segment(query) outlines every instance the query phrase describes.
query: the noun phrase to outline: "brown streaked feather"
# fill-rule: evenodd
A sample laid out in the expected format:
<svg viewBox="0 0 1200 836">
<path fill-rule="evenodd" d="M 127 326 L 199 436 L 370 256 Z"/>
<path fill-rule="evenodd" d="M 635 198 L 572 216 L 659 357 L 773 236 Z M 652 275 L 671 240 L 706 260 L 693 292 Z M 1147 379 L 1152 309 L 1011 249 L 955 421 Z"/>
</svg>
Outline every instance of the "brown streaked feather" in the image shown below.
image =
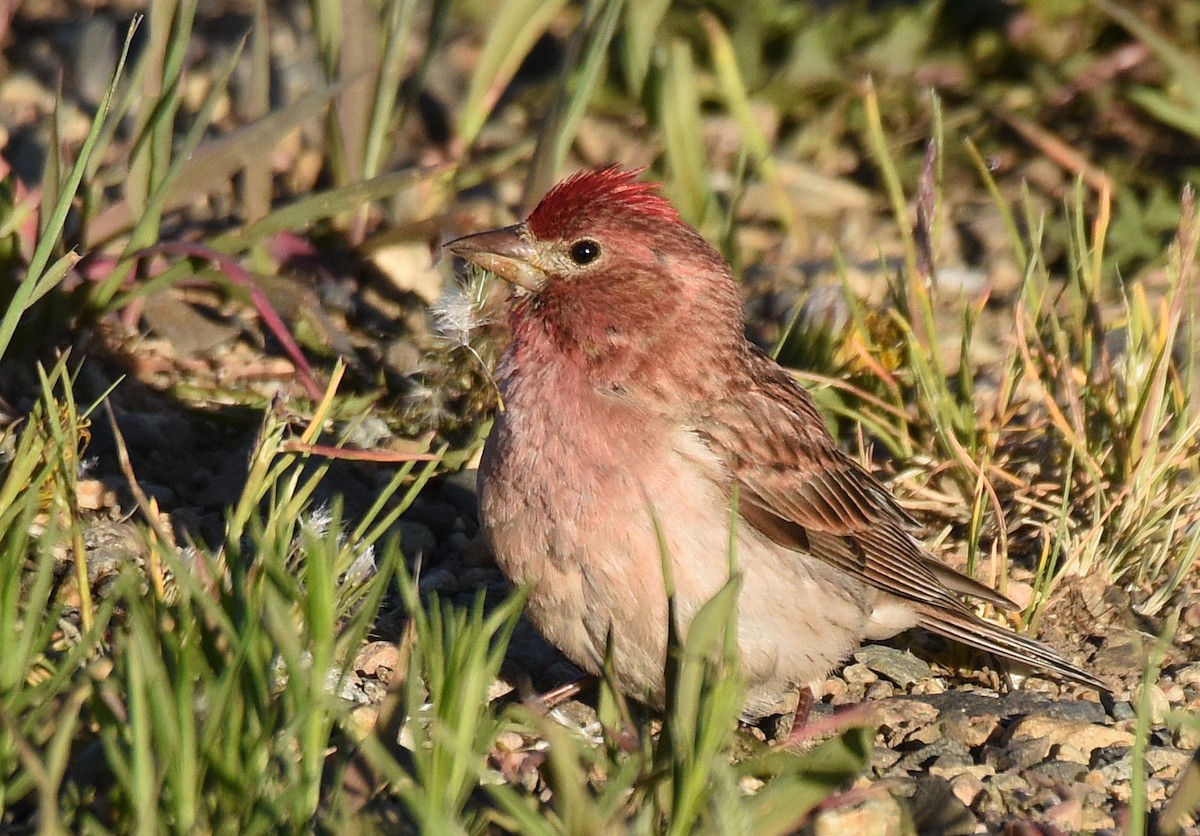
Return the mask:
<svg viewBox="0 0 1200 836">
<path fill-rule="evenodd" d="M 954 593 L 971 597 L 986 601 L 1004 611 L 1013 612 L 1019 611 L 1021 607 L 1013 601 L 990 587 L 946 565 L 933 556 L 926 553 L 923 557 L 927 567 L 937 580 Z"/>
<path fill-rule="evenodd" d="M 978 597 L 1008 611 L 1020 608 L 1005 596 L 939 562 L 905 530 L 915 522 L 869 472 L 840 450 L 827 431 L 807 391 L 764 355 L 756 352 L 748 356 L 752 367 L 746 388 L 737 390 L 733 399 L 712 403 L 696 431 L 726 464 L 738 486 L 739 511 L 744 521 L 781 546 L 811 555 L 892 596 L 908 600 L 925 628 L 966 644 L 1020 662 L 1041 667 L 1083 684 L 1108 690 L 1097 678 L 1071 664 L 1047 646 L 977 617 L 958 596 Z"/>
<path fill-rule="evenodd" d="M 740 510 L 745 519 L 781 546 L 808 552 L 875 587 L 907 600 L 968 612 L 953 590 L 975 594 L 982 586 L 981 596 L 1010 608 L 1016 605 L 968 578 L 952 586 L 942 579 L 954 571 L 944 566 L 935 572 L 932 558 L 904 529 L 915 523 L 873 476 L 841 451 L 826 430 L 807 393 L 789 375 L 762 354 L 749 355 L 757 367 L 748 391 L 739 389 L 734 400 L 715 403 L 697 431 L 728 466 L 739 485 Z"/>
<path fill-rule="evenodd" d="M 1032 666 L 1051 671 L 1065 678 L 1105 692 L 1111 692 L 1111 686 L 1088 672 L 1068 662 L 1047 645 L 970 614 L 964 616 L 932 608 L 919 608 L 920 614 L 919 624 L 924 628 L 972 647 Z"/>
</svg>

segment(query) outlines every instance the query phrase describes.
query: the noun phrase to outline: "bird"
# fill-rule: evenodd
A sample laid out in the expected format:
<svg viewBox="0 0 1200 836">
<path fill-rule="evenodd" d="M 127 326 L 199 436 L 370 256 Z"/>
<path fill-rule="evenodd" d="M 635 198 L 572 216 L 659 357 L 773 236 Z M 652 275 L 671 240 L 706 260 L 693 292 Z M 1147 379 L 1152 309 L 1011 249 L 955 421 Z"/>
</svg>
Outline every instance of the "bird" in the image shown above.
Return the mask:
<svg viewBox="0 0 1200 836">
<path fill-rule="evenodd" d="M 917 524 L 878 479 L 837 445 L 805 387 L 745 337 L 740 290 L 729 264 L 638 171 L 615 164 L 576 173 L 555 185 L 522 222 L 450 240 L 442 249 L 506 281 L 514 290 L 508 314 L 511 338 L 494 371 L 502 402 L 482 452 L 477 478 L 480 527 L 499 567 L 513 584 L 526 590 L 526 616 L 548 640 L 585 671 L 599 675 L 611 646 L 611 677 L 622 694 L 655 708 L 664 706 L 669 615 L 664 559 L 673 582 L 676 626 L 683 635 L 696 612 L 731 578 L 731 541 L 741 582 L 736 627 L 747 719 L 779 714 L 795 703 L 794 693 L 824 679 L 865 641 L 878 641 L 917 626 L 967 645 L 1105 692 L 1105 683 L 1042 643 L 980 617 L 964 599 L 980 599 L 1005 610 L 1020 609 L 1012 600 L 941 562 L 912 535 Z"/>
</svg>

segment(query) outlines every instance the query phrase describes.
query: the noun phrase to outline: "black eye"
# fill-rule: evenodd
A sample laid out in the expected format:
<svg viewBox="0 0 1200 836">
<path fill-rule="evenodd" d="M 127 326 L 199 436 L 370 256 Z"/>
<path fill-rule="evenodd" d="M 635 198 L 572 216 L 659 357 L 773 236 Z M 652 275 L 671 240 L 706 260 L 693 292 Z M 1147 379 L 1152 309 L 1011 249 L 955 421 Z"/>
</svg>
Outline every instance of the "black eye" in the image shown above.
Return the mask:
<svg viewBox="0 0 1200 836">
<path fill-rule="evenodd" d="M 600 254 L 600 245 L 593 240 L 583 239 L 572 244 L 569 253 L 572 260 L 579 265 L 585 265 L 595 260 Z"/>
</svg>

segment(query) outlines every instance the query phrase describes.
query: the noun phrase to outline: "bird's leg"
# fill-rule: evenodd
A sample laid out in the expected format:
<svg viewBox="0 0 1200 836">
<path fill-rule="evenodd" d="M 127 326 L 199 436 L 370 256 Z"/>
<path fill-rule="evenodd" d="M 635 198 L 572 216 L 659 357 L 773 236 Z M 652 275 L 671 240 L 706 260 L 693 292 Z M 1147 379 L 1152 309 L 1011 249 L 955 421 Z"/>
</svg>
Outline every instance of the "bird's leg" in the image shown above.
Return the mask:
<svg viewBox="0 0 1200 836">
<path fill-rule="evenodd" d="M 809 720 L 814 701 L 811 689 L 806 685 L 800 691 L 792 727 L 787 737 L 775 745 L 784 748 L 798 747 L 813 739 L 833 734 L 851 726 L 867 723 L 869 712 L 868 706 L 862 704 L 849 707 L 838 711 L 832 715 L 816 721 Z"/>
<path fill-rule="evenodd" d="M 810 737 L 806 732 L 809 726 L 809 721 L 814 701 L 814 696 L 810 687 L 806 685 L 799 689 L 797 705 L 793 715 L 793 721 L 789 733 L 781 745 L 787 747 L 797 745 Z"/>
<path fill-rule="evenodd" d="M 541 712 L 546 712 L 574 698 L 584 691 L 595 686 L 599 678 L 591 674 L 584 675 L 542 693 L 526 698 L 525 705 Z M 622 751 L 629 752 L 637 751 L 640 747 L 640 738 L 630 729 L 619 729 L 615 730 L 604 727 L 604 733 L 613 740 Z"/>
<path fill-rule="evenodd" d="M 597 677 L 590 674 L 586 674 L 542 693 L 534 695 L 526 701 L 544 710 L 550 710 L 574 698 L 597 683 Z"/>
<path fill-rule="evenodd" d="M 806 685 L 801 688 L 798 695 L 798 702 L 794 713 L 792 730 L 805 727 L 808 724 L 814 702 L 814 696 L 810 687 Z"/>
</svg>

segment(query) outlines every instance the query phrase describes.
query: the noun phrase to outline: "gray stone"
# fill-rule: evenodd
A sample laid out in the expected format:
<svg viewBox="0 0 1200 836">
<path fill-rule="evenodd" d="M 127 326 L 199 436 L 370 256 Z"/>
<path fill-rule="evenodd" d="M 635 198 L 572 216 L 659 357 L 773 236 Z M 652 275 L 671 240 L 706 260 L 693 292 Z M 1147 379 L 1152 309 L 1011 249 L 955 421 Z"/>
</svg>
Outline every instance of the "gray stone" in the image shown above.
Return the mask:
<svg viewBox="0 0 1200 836">
<path fill-rule="evenodd" d="M 967 746 L 974 748 L 987 742 L 995 733 L 1000 726 L 1000 720 L 998 715 L 991 713 L 976 715 L 968 715 L 958 712 L 943 713 L 941 724 L 946 734 L 950 735 Z"/>
<path fill-rule="evenodd" d="M 871 767 L 877 774 L 881 775 L 886 772 L 900 760 L 901 754 L 894 749 L 887 747 L 879 746 L 875 746 L 872 753 L 871 760 Z"/>
<path fill-rule="evenodd" d="M 1127 746 L 1118 745 L 1098 748 L 1092 751 L 1091 757 L 1089 765 L 1092 769 L 1097 769 L 1130 757 L 1131 749 Z"/>
<path fill-rule="evenodd" d="M 914 824 L 918 833 L 937 833 L 946 836 L 965 836 L 976 832 L 979 822 L 975 815 L 954 793 L 951 783 L 942 777 L 926 776 L 917 781 L 916 788 L 910 800 Z"/>
<path fill-rule="evenodd" d="M 989 824 L 989 831 L 999 830 L 994 825 L 1011 813 L 1020 811 L 1022 800 L 1033 794 L 1026 780 L 1014 772 L 998 772 L 993 775 L 983 777 L 981 789 L 971 808 L 978 814 L 982 815 Z"/>
<path fill-rule="evenodd" d="M 1086 765 L 1060 760 L 1049 760 L 1034 766 L 1029 770 L 1029 774 L 1045 781 L 1047 785 L 1058 787 L 1069 787 L 1083 780 L 1089 771 Z"/>
<path fill-rule="evenodd" d="M 453 530 L 456 523 L 463 513 L 457 506 L 449 502 L 442 502 L 418 496 L 405 514 L 405 519 L 411 519 L 427 525 L 433 530 L 440 533 L 445 533 Z"/>
<path fill-rule="evenodd" d="M 1123 755 L 1094 771 L 1098 772 L 1103 784 L 1110 787 L 1119 783 L 1128 783 L 1132 776 L 1132 752 L 1127 749 Z"/>
<path fill-rule="evenodd" d="M 422 523 L 402 519 L 397 525 L 399 532 L 399 546 L 406 559 L 411 561 L 420 557 L 429 558 L 437 547 L 437 540 L 431 529 Z"/>
<path fill-rule="evenodd" d="M 454 505 L 462 512 L 474 515 L 477 510 L 477 489 L 478 471 L 474 469 L 464 469 L 440 478 L 438 484 L 441 499 Z"/>
<path fill-rule="evenodd" d="M 927 663 L 917 658 L 910 653 L 881 645 L 866 645 L 854 655 L 855 660 L 877 674 L 902 687 L 908 687 L 919 681 L 929 678 L 933 673 Z"/>
<path fill-rule="evenodd" d="M 1168 779 L 1174 779 L 1193 758 L 1192 753 L 1168 747 L 1153 747 L 1146 752 L 1145 759 L 1150 771 L 1157 777 Z"/>
<path fill-rule="evenodd" d="M 1133 719 L 1136 714 L 1130 702 L 1126 700 L 1114 702 L 1110 712 L 1113 719 L 1118 722 Z"/>
<path fill-rule="evenodd" d="M 1174 676 L 1175 681 L 1182 686 L 1200 690 L 1200 662 L 1195 662 L 1184 666 L 1175 671 Z"/>
<path fill-rule="evenodd" d="M 973 765 L 974 761 L 969 750 L 960 742 L 950 737 L 943 737 L 936 741 L 923 746 L 903 756 L 893 768 L 892 772 L 920 772 L 934 766 L 944 770 L 956 767 Z"/>
<path fill-rule="evenodd" d="M 422 592 L 441 591 L 456 591 L 459 587 L 458 577 L 443 568 L 436 568 L 422 573 L 419 579 L 419 587 Z"/>
<path fill-rule="evenodd" d="M 1028 768 L 1041 763 L 1047 759 L 1052 743 L 1046 738 L 1034 738 L 1015 741 L 1002 750 L 1001 760 L 1005 762 L 1011 767 Z"/>
<path fill-rule="evenodd" d="M 936 709 L 921 701 L 898 698 L 869 704 L 871 719 L 878 727 L 879 734 L 886 746 L 897 746 L 916 730 L 923 728 L 937 721 L 939 715 Z"/>
</svg>

